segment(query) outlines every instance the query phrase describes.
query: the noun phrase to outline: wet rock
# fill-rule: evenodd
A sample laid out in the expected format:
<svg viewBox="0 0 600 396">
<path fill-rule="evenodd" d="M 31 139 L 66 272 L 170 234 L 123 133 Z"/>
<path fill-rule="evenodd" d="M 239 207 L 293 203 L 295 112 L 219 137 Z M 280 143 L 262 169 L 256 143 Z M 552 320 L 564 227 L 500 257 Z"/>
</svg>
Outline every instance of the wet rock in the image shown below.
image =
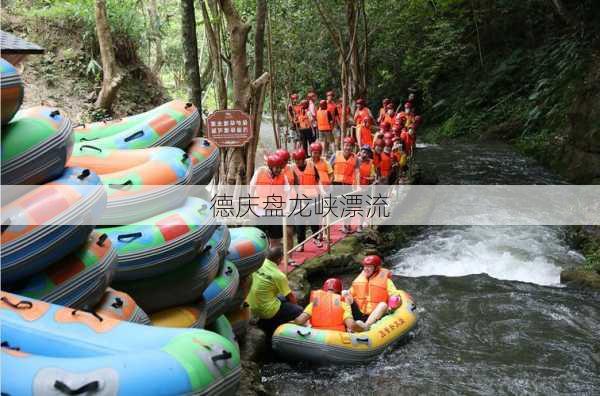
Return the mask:
<svg viewBox="0 0 600 396">
<path fill-rule="evenodd" d="M 577 269 L 575 270 L 569 270 L 561 272 L 561 283 L 565 284 L 571 287 L 586 288 L 590 288 L 600 290 L 600 274 L 595 271 L 588 270 L 584 269 Z"/>
<path fill-rule="evenodd" d="M 239 341 L 240 351 L 240 355 L 242 362 L 242 369 L 241 380 L 238 395 L 266 395 L 267 393 L 261 381 L 260 368 L 267 352 L 267 348 L 265 344 L 265 336 L 263 332 L 254 326 L 249 326 L 248 330 L 244 338 Z"/>
</svg>

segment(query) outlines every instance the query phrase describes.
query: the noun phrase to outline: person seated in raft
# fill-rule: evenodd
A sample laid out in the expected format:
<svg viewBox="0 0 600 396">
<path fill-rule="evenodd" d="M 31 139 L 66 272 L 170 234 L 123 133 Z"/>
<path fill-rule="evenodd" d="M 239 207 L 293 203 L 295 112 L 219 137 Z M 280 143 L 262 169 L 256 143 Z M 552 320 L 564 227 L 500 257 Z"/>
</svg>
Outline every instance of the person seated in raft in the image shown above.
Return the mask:
<svg viewBox="0 0 600 396">
<path fill-rule="evenodd" d="M 298 304 L 295 296 L 290 289 L 287 277 L 279 268 L 278 265 L 283 256 L 283 252 L 282 247 L 278 246 L 269 249 L 267 257 L 262 265 L 252 276 L 252 285 L 246 300 L 252 313 L 255 317 L 259 318 L 258 325 L 265 333 L 267 337 L 267 340 L 270 344 L 270 339 L 276 328 L 280 325 L 294 320 L 302 313 L 303 309 Z"/>
<path fill-rule="evenodd" d="M 376 255 L 369 255 L 364 258 L 362 262 L 363 269 L 357 278 L 353 281 L 350 289 L 341 293 L 345 298 L 347 303 L 351 305 L 352 314 L 358 325 L 367 329 L 388 312 L 388 301 L 391 296 L 398 296 L 400 299 L 400 291 L 397 290 L 391 278 L 391 273 L 388 269 L 381 268 L 382 262 L 381 258 Z"/>
<path fill-rule="evenodd" d="M 342 290 L 342 281 L 337 278 L 330 278 L 325 281 L 321 290 L 312 291 L 310 297 L 310 302 L 299 317 L 294 320 L 294 323 L 304 326 L 308 323 L 315 329 L 331 330 L 345 332 L 359 332 L 365 330 L 354 321 L 351 310 L 350 305 L 345 302 L 340 294 Z"/>
</svg>

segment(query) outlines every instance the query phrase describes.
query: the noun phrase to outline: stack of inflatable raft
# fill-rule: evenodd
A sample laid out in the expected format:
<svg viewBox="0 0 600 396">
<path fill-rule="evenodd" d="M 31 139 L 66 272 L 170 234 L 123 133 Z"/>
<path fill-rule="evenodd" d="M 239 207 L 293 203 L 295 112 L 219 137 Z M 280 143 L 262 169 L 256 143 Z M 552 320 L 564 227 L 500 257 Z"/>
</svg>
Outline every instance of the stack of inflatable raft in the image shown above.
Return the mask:
<svg viewBox="0 0 600 396">
<path fill-rule="evenodd" d="M 13 67 L 2 61 L 2 234 L 0 328 L 2 336 L 2 392 L 9 394 L 91 394 L 101 389 L 110 394 L 191 393 L 230 394 L 239 384 L 239 356 L 235 340 L 246 331 L 249 316 L 243 302 L 247 294 L 252 272 L 263 263 L 268 242 L 262 231 L 249 227 L 230 229 L 213 218 L 208 201 L 188 195 L 191 184 L 209 184 L 219 164 L 219 151 L 215 144 L 196 135 L 200 116 L 193 105 L 176 100 L 143 114 L 74 127 L 61 109 L 37 107 L 18 112 L 22 97 L 22 82 Z"/>
</svg>

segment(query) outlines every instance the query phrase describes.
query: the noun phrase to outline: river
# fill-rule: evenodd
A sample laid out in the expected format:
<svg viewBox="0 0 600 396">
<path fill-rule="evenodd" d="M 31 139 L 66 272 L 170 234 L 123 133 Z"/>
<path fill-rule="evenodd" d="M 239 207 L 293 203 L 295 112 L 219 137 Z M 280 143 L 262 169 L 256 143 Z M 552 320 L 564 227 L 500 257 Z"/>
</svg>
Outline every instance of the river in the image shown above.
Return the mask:
<svg viewBox="0 0 600 396">
<path fill-rule="evenodd" d="M 310 367 L 271 360 L 264 365 L 261 374 L 268 393 L 287 395 L 308 394 L 511 394 L 600 394 L 600 293 L 561 287 L 559 281 L 561 268 L 581 260 L 581 256 L 568 248 L 561 229 L 556 227 L 472 227 L 430 227 L 406 246 L 385 259 L 394 270 L 396 286 L 411 292 L 419 307 L 419 326 L 408 344 L 395 347 L 373 362 L 355 367 Z M 442 184 L 558 184 L 561 180 L 504 145 L 461 145 L 445 146 L 425 145 L 418 148 L 418 162 L 425 172 L 434 172 Z"/>
</svg>

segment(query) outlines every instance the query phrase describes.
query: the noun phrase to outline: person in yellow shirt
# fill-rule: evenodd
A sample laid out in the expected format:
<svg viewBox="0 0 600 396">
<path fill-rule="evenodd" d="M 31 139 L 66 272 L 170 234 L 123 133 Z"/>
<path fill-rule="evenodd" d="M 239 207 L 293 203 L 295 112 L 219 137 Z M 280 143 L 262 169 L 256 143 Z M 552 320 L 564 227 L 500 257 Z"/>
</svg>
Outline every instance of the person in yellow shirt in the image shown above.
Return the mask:
<svg viewBox="0 0 600 396">
<path fill-rule="evenodd" d="M 350 289 L 342 293 L 347 303 L 351 305 L 353 316 L 359 326 L 369 329 L 371 325 L 381 318 L 388 310 L 388 301 L 391 296 L 401 296 L 400 291 L 396 289 L 395 285 L 391 279 L 391 273 L 388 269 L 381 268 L 382 262 L 381 258 L 376 255 L 368 255 L 362 261 L 363 269 L 359 276 L 354 280 Z"/>
<path fill-rule="evenodd" d="M 327 330 L 352 332 L 359 331 L 363 331 L 364 327 L 359 326 L 353 319 L 352 312 L 350 305 L 346 303 L 340 295 L 342 288 L 342 281 L 338 278 L 330 278 L 325 281 L 321 290 L 312 291 L 310 297 L 310 302 L 299 317 L 295 319 L 294 323 L 301 325 L 305 325 L 310 321 L 311 328 Z"/>
<path fill-rule="evenodd" d="M 263 264 L 252 276 L 252 285 L 246 301 L 253 315 L 259 318 L 258 325 L 266 334 L 268 343 L 270 343 L 270 339 L 276 328 L 280 325 L 294 320 L 302 313 L 303 309 L 298 304 L 295 296 L 290 289 L 287 277 L 279 268 L 278 264 L 283 255 L 282 247 L 278 246 L 270 249 L 268 255 Z"/>
</svg>

